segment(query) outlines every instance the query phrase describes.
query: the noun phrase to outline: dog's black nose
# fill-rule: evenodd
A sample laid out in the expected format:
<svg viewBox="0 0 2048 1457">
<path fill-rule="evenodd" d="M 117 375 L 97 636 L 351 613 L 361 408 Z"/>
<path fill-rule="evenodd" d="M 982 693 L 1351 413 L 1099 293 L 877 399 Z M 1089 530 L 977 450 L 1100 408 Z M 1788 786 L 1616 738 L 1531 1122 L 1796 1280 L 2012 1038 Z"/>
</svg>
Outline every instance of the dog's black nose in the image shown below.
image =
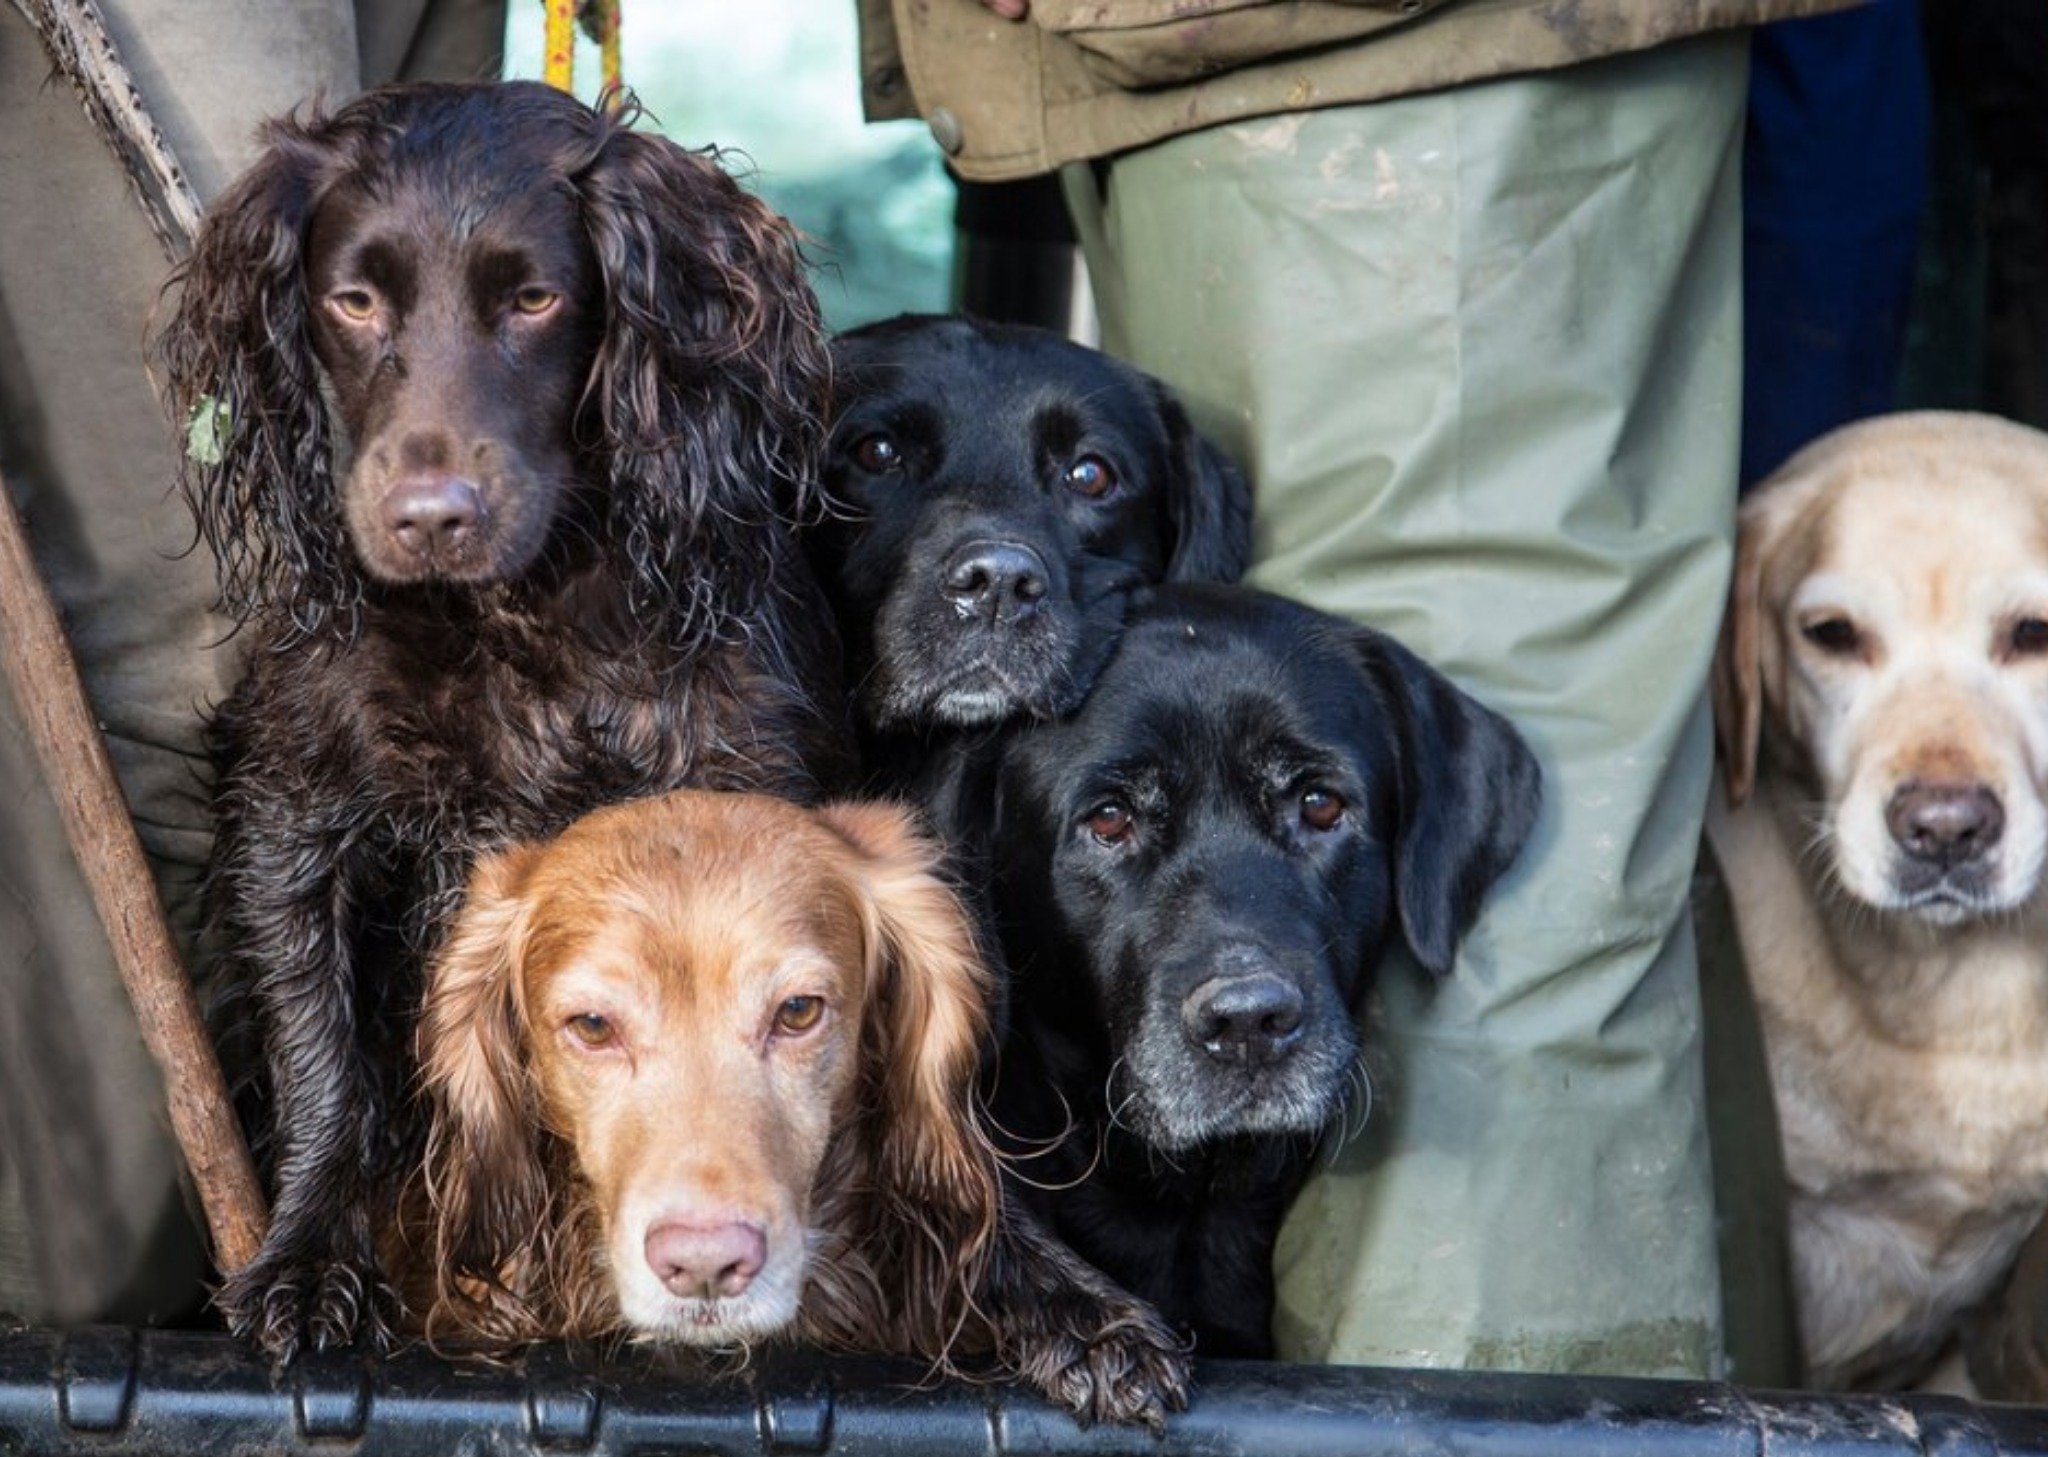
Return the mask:
<svg viewBox="0 0 2048 1457">
<path fill-rule="evenodd" d="M 460 477 L 435 473 L 410 476 L 397 482 L 383 499 L 383 517 L 386 528 L 408 552 L 421 557 L 433 557 L 458 547 L 475 529 L 483 514 L 482 498 L 475 484 Z"/>
<path fill-rule="evenodd" d="M 1999 798 L 1985 786 L 1974 784 L 1947 784 L 1912 781 L 1902 786 L 1890 799 L 1884 817 L 1894 840 L 1910 857 L 1944 867 L 1959 865 L 1981 856 L 1999 843 L 2006 819 Z"/>
<path fill-rule="evenodd" d="M 1048 572 L 1038 552 L 1019 543 L 978 541 L 961 546 L 944 562 L 941 590 L 963 615 L 986 616 L 993 622 L 1010 623 L 1031 614 L 1047 591 Z"/>
<path fill-rule="evenodd" d="M 1300 1040 L 1305 1005 L 1299 990 L 1290 982 L 1269 972 L 1213 978 L 1197 986 L 1182 1003 L 1182 1024 L 1188 1039 L 1209 1055 L 1223 1061 L 1260 1065 L 1279 1060 Z"/>
</svg>

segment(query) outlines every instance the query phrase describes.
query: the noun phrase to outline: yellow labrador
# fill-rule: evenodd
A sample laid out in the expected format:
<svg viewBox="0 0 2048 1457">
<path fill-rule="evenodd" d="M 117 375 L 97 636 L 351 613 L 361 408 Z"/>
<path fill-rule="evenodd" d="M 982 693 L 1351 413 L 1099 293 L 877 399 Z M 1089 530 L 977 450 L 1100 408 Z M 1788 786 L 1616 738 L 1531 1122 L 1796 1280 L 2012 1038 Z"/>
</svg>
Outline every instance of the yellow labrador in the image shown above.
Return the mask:
<svg viewBox="0 0 2048 1457">
<path fill-rule="evenodd" d="M 1709 834 L 1724 867 L 1764 1028 L 1791 1184 L 1792 1254 L 1809 1376 L 1821 1386 L 1909 1380 L 1931 1361 L 1964 1312 L 1993 1289 L 2048 1200 L 2048 899 L 2041 888 L 2048 813 L 2048 436 L 1985 416 L 1922 412 L 1866 421 L 1817 441 L 1762 485 L 1742 510 L 1735 584 L 1713 684 L 1727 799 L 1709 813 Z"/>
</svg>

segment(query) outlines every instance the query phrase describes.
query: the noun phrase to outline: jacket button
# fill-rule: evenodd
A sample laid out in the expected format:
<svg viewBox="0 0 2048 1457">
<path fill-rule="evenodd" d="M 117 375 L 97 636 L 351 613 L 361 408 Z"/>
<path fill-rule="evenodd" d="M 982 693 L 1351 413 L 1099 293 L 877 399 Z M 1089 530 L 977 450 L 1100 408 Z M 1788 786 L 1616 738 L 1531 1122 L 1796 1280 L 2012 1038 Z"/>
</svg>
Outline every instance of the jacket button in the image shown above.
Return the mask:
<svg viewBox="0 0 2048 1457">
<path fill-rule="evenodd" d="M 942 107 L 933 109 L 928 118 L 928 125 L 933 139 L 946 155 L 957 155 L 964 144 L 964 133 L 960 122 L 956 115 L 948 109 Z"/>
</svg>

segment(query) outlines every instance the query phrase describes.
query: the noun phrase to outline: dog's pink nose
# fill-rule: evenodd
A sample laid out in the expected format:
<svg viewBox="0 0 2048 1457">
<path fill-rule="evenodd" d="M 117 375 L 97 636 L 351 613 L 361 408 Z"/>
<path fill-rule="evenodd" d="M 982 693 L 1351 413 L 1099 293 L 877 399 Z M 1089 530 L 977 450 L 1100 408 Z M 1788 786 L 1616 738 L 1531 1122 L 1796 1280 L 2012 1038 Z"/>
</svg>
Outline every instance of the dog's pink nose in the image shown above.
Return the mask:
<svg viewBox="0 0 2048 1457">
<path fill-rule="evenodd" d="M 460 477 L 438 474 L 419 474 L 398 481 L 385 496 L 382 511 L 386 528 L 413 556 L 430 557 L 456 547 L 475 529 L 483 514 L 481 495 L 474 483 Z"/>
<path fill-rule="evenodd" d="M 645 1259 L 667 1289 L 679 1296 L 709 1298 L 736 1296 L 744 1292 L 765 1263 L 767 1248 L 764 1232 L 754 1224 L 736 1222 L 706 1227 L 671 1221 L 649 1229 L 644 1246 Z"/>
</svg>

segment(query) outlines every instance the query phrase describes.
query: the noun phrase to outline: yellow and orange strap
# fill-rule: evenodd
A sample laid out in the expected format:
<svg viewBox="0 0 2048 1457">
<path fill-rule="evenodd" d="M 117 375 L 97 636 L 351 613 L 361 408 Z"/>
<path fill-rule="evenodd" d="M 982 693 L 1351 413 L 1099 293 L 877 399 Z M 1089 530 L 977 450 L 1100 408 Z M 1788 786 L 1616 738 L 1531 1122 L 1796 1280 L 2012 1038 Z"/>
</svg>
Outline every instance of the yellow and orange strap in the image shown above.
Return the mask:
<svg viewBox="0 0 2048 1457">
<path fill-rule="evenodd" d="M 546 0 L 545 60 L 544 79 L 549 84 L 566 92 L 573 89 L 576 24 L 581 20 L 600 45 L 606 96 L 618 96 L 621 84 L 620 33 L 620 0 Z"/>
</svg>

